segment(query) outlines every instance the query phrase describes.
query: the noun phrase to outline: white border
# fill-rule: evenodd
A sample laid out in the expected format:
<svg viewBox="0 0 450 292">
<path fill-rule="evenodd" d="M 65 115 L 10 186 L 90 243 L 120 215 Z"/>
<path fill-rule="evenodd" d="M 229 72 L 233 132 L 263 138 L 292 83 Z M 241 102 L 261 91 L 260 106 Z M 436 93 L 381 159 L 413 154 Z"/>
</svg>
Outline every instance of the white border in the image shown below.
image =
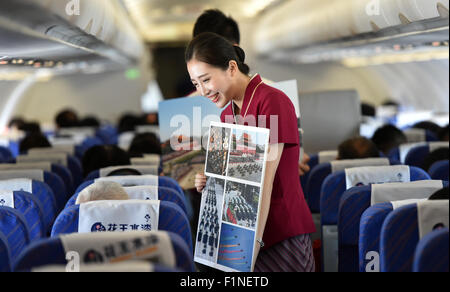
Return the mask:
<svg viewBox="0 0 450 292">
<path fill-rule="evenodd" d="M 227 183 L 229 181 L 252 186 L 259 187 L 259 196 L 256 222 L 256 226 L 255 230 L 228 222 L 223 222 L 222 218 L 219 218 L 219 222 L 218 241 L 220 247 L 220 242 L 221 228 L 224 223 L 254 232 L 253 247 L 253 251 L 251 261 L 251 271 L 253 271 L 254 267 L 256 253 L 254 248 L 257 234 L 259 229 L 258 223 L 260 218 L 261 205 L 262 199 L 265 174 L 269 147 L 270 130 L 266 128 L 262 128 L 238 125 L 225 123 L 211 122 L 209 128 L 209 135 L 210 135 L 212 127 L 227 128 L 231 130 L 230 137 L 228 152 L 231 150 L 231 142 L 232 134 L 234 129 L 262 134 L 266 134 L 263 167 L 261 177 L 261 182 L 259 183 L 231 177 L 228 176 L 229 160 L 229 152 L 228 154 L 227 163 L 226 176 L 223 176 L 207 172 L 206 168 L 208 160 L 208 154 L 210 147 L 210 139 L 208 139 L 208 143 L 206 151 L 205 168 L 204 172 L 207 177 L 217 178 L 225 181 L 224 188 L 224 199 L 222 203 L 222 211 L 225 200 L 225 196 Z M 215 263 L 199 258 L 195 256 L 196 252 L 194 250 L 194 261 L 204 265 L 208 266 L 227 272 L 242 272 L 216 263 L 220 253 L 218 253 L 215 259 Z"/>
</svg>

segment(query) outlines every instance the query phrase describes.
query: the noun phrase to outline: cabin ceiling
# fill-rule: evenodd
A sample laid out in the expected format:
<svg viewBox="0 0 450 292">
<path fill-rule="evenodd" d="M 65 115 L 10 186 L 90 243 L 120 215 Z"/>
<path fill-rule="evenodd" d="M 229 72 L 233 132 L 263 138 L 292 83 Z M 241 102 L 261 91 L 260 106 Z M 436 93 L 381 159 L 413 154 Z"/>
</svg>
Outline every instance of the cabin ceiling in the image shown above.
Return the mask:
<svg viewBox="0 0 450 292">
<path fill-rule="evenodd" d="M 227 15 L 230 15 L 239 22 L 239 20 L 251 18 L 255 18 L 268 9 L 268 8 L 286 1 L 287 0 L 249 0 L 245 1 L 239 0 L 139 0 L 122 0 L 136 24 L 141 34 L 147 42 L 153 42 L 189 41 L 192 37 L 192 31 L 196 20 L 201 13 L 208 9 L 219 9 Z"/>
</svg>

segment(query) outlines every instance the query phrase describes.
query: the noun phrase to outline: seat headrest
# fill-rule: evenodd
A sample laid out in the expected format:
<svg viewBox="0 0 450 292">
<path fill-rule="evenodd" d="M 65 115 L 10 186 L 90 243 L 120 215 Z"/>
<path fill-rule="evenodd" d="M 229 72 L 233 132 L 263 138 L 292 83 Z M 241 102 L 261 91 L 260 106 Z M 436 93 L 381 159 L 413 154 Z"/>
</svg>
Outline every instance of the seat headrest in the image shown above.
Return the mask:
<svg viewBox="0 0 450 292">
<path fill-rule="evenodd" d="M 426 235 L 434 230 L 445 227 L 449 227 L 449 200 L 437 200 L 433 201 L 427 200 L 429 201 L 418 202 L 417 207 L 418 223 L 420 240 Z"/>
<path fill-rule="evenodd" d="M 158 187 L 154 186 L 136 186 L 132 187 L 124 187 L 124 189 L 131 199 L 138 200 L 158 200 Z"/>
<path fill-rule="evenodd" d="M 100 182 L 95 182 L 87 187 L 81 191 L 77 197 L 75 204 L 79 204 L 88 202 L 93 201 L 116 200 L 126 200 L 130 199 L 130 198 L 124 188 L 119 184 L 115 182 L 107 181 L 98 181 Z"/>
<path fill-rule="evenodd" d="M 368 166 L 386 166 L 390 165 L 390 162 L 388 158 L 369 158 L 365 159 L 361 159 L 341 160 L 337 160 L 330 162 L 331 164 L 332 173 L 333 173 L 344 170 L 347 168 L 359 167 Z"/>
<path fill-rule="evenodd" d="M 71 251 L 78 253 L 80 259 L 82 263 L 115 263 L 132 260 L 142 260 L 153 259 L 158 263 L 170 267 L 176 267 L 176 258 L 172 242 L 168 232 L 160 231 L 132 231 L 119 233 L 111 232 L 89 233 L 75 233 L 67 235 L 62 235 L 60 238 L 66 254 Z"/>
<path fill-rule="evenodd" d="M 134 165 L 159 165 L 161 160 L 161 159 L 159 155 L 147 155 L 142 158 L 131 158 L 131 164 Z"/>
<path fill-rule="evenodd" d="M 20 162 L 16 164 L 0 164 L 0 170 L 16 170 L 33 169 L 37 169 L 46 171 L 51 172 L 51 170 L 52 166 L 50 162 L 38 162 L 22 163 Z"/>
<path fill-rule="evenodd" d="M 103 168 L 99 170 L 100 177 L 105 177 L 109 175 L 111 173 L 117 170 L 124 169 L 129 168 L 127 169 L 132 169 L 136 170 L 143 175 L 158 175 L 158 167 L 160 166 L 150 165 L 128 165 L 126 166 L 115 166 Z"/>
<path fill-rule="evenodd" d="M 113 232 L 158 230 L 159 218 L 160 201 L 125 200 L 117 201 L 93 201 L 81 204 L 79 208 L 79 218 L 78 233 L 84 233 L 108 231 Z"/>
<path fill-rule="evenodd" d="M 63 153 L 31 153 L 27 155 L 21 155 L 16 158 L 17 163 L 36 162 L 48 161 L 56 164 L 60 164 L 66 167 L 68 166 L 68 158 L 67 154 Z"/>
<path fill-rule="evenodd" d="M 410 150 L 417 147 L 427 145 L 427 142 L 414 142 L 416 143 L 411 143 L 401 144 L 399 147 L 399 155 L 400 161 L 401 163 L 405 163 L 406 157 Z"/>
<path fill-rule="evenodd" d="M 429 197 L 434 193 L 444 187 L 442 181 L 436 180 L 424 180 L 422 181 L 400 183 L 372 184 L 371 197 L 371 205 L 379 203 L 404 200 L 409 199 L 425 199 Z"/>
<path fill-rule="evenodd" d="M 336 150 L 331 150 L 329 151 L 322 151 L 318 153 L 318 162 L 319 164 L 329 162 L 334 161 L 337 159 L 338 155 L 338 151 Z"/>
<path fill-rule="evenodd" d="M 72 145 L 56 145 L 49 148 L 35 148 L 28 150 L 28 154 L 34 156 L 37 154 L 47 154 L 64 153 L 68 155 L 74 155 L 75 151 L 75 147 Z"/>
<path fill-rule="evenodd" d="M 133 186 L 151 185 L 158 186 L 158 176 L 152 175 L 144 175 L 140 176 L 122 176 L 102 177 L 95 180 L 96 181 L 112 181 L 116 182 L 120 184 L 124 187 Z"/>
<path fill-rule="evenodd" d="M 0 189 L 0 207 L 7 207 L 14 208 L 14 195 L 13 191 L 7 191 Z"/>
<path fill-rule="evenodd" d="M 346 179 L 346 183 L 347 189 L 356 186 L 361 186 L 366 185 L 383 183 L 400 182 L 410 182 L 410 170 L 409 166 L 399 165 L 393 166 L 374 166 L 364 167 L 350 168 L 345 170 Z"/>
<path fill-rule="evenodd" d="M 1 170 L 0 173 L 0 179 L 2 180 L 6 180 L 20 178 L 26 178 L 43 182 L 44 180 L 44 171 L 40 170 L 32 169 L 28 169 L 26 170 Z"/>
</svg>

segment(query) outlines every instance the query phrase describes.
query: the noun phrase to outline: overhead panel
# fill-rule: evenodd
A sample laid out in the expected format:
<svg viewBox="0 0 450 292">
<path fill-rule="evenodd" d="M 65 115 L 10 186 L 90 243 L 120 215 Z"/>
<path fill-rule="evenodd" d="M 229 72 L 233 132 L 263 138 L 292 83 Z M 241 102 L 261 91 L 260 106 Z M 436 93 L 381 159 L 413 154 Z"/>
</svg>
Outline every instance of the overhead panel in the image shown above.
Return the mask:
<svg viewBox="0 0 450 292">
<path fill-rule="evenodd" d="M 120 6 L 118 1 L 88 0 L 71 1 L 51 0 L 3 0 L 0 10 L 0 72 L 30 71 L 43 68 L 57 69 L 54 73 L 68 73 L 81 70 L 93 71 L 97 72 L 101 71 L 128 67 L 140 61 L 146 54 L 142 40 L 132 25 L 124 8 Z"/>
<path fill-rule="evenodd" d="M 253 43 L 255 50 L 259 55 L 282 61 L 302 63 L 311 63 L 327 61 L 338 61 L 350 58 L 364 58 L 388 54 L 398 56 L 406 53 L 410 55 L 418 52 L 419 57 L 425 54 L 427 58 L 448 58 L 448 27 L 448 0 L 372 0 L 368 1 L 352 0 L 333 0 L 325 1 L 304 0 L 300 1 L 288 1 L 268 11 L 259 19 Z"/>
</svg>

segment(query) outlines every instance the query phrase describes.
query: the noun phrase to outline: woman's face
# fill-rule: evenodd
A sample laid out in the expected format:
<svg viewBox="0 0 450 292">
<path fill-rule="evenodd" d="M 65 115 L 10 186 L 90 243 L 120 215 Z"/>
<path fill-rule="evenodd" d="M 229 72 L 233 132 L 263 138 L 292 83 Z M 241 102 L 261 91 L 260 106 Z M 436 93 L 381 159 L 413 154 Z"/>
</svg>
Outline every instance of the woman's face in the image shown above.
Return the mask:
<svg viewBox="0 0 450 292">
<path fill-rule="evenodd" d="M 220 68 L 215 67 L 203 62 L 199 61 L 194 58 L 186 64 L 192 81 L 198 92 L 212 101 L 219 108 L 223 108 L 231 101 L 230 92 L 232 77 L 229 70 L 223 70 Z"/>
</svg>

